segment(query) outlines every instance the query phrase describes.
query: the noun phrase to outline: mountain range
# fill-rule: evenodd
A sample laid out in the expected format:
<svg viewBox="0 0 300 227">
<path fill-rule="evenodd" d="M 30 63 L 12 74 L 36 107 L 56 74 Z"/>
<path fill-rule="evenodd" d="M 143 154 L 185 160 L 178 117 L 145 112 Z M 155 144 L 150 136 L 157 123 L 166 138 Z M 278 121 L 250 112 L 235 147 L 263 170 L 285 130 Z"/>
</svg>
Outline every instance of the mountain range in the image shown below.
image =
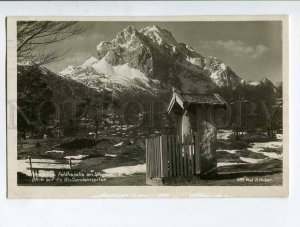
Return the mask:
<svg viewBox="0 0 300 227">
<path fill-rule="evenodd" d="M 96 47 L 98 55 L 97 57 L 91 57 L 78 66 L 69 66 L 58 73 L 62 77 L 71 79 L 83 84 L 100 92 L 105 90 L 117 95 L 125 93 L 132 93 L 136 94 L 143 93 L 154 95 L 158 95 L 170 90 L 173 86 L 184 92 L 203 93 L 218 87 L 229 87 L 234 88 L 241 84 L 249 84 L 255 86 L 262 83 L 270 83 L 275 87 L 272 82 L 267 79 L 263 81 L 247 81 L 241 78 L 227 65 L 219 59 L 215 57 L 210 57 L 206 58 L 189 46 L 176 40 L 168 30 L 155 26 L 149 26 L 138 30 L 133 26 L 128 26 L 124 30 L 119 32 L 113 40 L 100 42 Z"/>
</svg>

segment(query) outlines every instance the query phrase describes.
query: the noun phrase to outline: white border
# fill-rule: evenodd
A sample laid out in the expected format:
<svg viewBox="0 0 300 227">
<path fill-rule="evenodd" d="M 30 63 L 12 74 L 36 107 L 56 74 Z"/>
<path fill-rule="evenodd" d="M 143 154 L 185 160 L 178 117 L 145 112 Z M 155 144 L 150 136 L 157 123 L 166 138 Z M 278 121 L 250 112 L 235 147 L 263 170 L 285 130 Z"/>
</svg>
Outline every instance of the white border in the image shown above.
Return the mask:
<svg viewBox="0 0 300 227">
<path fill-rule="evenodd" d="M 95 224 L 109 226 L 116 224 L 120 226 L 145 226 L 164 225 L 183 226 L 200 223 L 204 226 L 241 226 L 245 227 L 262 226 L 276 226 L 300 226 L 299 206 L 300 202 L 300 152 L 296 152 L 300 146 L 300 140 L 296 137 L 300 127 L 300 108 L 296 98 L 300 96 L 300 70 L 299 66 L 300 52 L 300 2 L 222 2 L 124 2 L 120 3 L 112 2 L 12 2 L 0 2 L 0 67 L 1 73 L 0 88 L 0 125 L 5 125 L 5 82 L 4 78 L 5 62 L 5 17 L 9 15 L 13 16 L 28 15 L 54 15 L 109 16 L 116 15 L 121 16 L 140 15 L 184 15 L 249 14 L 290 14 L 290 20 L 290 113 L 290 195 L 288 199 L 190 199 L 186 200 L 178 199 L 166 200 L 162 199 L 124 200 L 70 200 L 66 201 L 48 200 L 38 200 L 14 201 L 5 199 L 6 189 L 6 173 L 5 168 L 6 162 L 5 127 L 0 132 L 0 164 L 1 168 L 0 175 L 0 192 L 1 196 L 0 205 L 0 222 L 7 226 L 54 226 L 58 225 L 83 226 Z"/>
</svg>

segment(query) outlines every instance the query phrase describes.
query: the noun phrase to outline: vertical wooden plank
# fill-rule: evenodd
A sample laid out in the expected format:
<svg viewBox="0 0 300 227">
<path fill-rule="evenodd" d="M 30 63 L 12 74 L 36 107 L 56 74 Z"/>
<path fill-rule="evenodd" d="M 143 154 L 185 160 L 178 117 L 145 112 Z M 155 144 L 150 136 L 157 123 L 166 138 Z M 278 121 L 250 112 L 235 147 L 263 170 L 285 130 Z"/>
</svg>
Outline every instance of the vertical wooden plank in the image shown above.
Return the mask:
<svg viewBox="0 0 300 227">
<path fill-rule="evenodd" d="M 199 144 L 199 136 L 197 132 L 195 135 L 195 150 L 194 148 L 195 155 L 194 153 L 195 159 L 195 174 L 199 174 L 201 173 L 200 168 L 200 156 L 199 147 L 200 149 Z"/>
<path fill-rule="evenodd" d="M 183 136 L 182 143 L 182 153 L 183 151 L 182 158 L 182 162 L 183 170 L 182 168 L 183 174 L 181 175 L 185 176 L 185 164 L 186 166 L 185 159 L 185 139 Z"/>
<path fill-rule="evenodd" d="M 153 138 L 153 149 L 154 147 L 153 152 L 153 177 L 156 177 L 156 140 L 154 136 Z"/>
<path fill-rule="evenodd" d="M 156 177 L 159 177 L 159 165 L 160 167 L 159 162 L 159 138 L 157 135 L 155 139 L 156 151 L 156 161 L 155 159 L 156 163 L 155 162 L 156 166 L 155 164 L 156 171 Z"/>
<path fill-rule="evenodd" d="M 148 163 L 148 145 L 147 147 L 148 143 L 148 139 L 146 137 L 145 141 L 146 155 L 146 176 L 147 178 L 149 174 L 148 173 L 149 164 Z"/>
<path fill-rule="evenodd" d="M 180 176 L 180 157 L 179 150 L 179 146 L 178 142 L 177 137 L 178 136 L 174 135 L 174 140 L 176 151 L 176 160 L 177 172 L 177 176 Z"/>
<path fill-rule="evenodd" d="M 173 175 L 173 169 L 172 154 L 172 148 L 171 139 L 171 135 L 169 135 L 168 138 L 168 144 L 169 160 L 169 169 L 170 173 L 169 171 L 169 176 L 172 177 Z"/>
<path fill-rule="evenodd" d="M 162 137 L 162 147 L 163 151 L 162 149 L 163 158 L 162 163 L 163 161 L 163 177 L 167 177 L 168 175 L 168 158 L 167 143 L 167 137 L 168 136 L 164 135 Z"/>
<path fill-rule="evenodd" d="M 178 176 L 180 175 L 179 170 L 180 172 L 179 160 L 180 156 L 179 158 L 179 147 L 177 141 L 176 135 L 174 135 L 175 152 L 176 160 L 176 175 Z"/>
<path fill-rule="evenodd" d="M 166 141 L 167 155 L 168 159 L 167 157 L 168 163 L 168 177 L 172 176 L 171 175 L 170 166 L 170 157 L 169 144 L 169 140 L 168 142 L 169 138 L 169 135 L 166 136 Z"/>
<path fill-rule="evenodd" d="M 177 148 L 176 137 L 174 134 L 173 138 L 174 148 L 175 165 L 176 169 L 175 167 L 176 176 L 178 176 L 178 168 L 179 170 L 178 165 L 178 153 Z"/>
<path fill-rule="evenodd" d="M 183 149 L 182 145 L 182 141 L 180 137 L 178 141 L 179 147 L 180 160 L 179 158 L 180 162 L 180 174 L 182 177 L 183 173 L 183 154 L 182 156 L 183 151 L 182 151 Z"/>
<path fill-rule="evenodd" d="M 192 134 L 189 134 L 189 154 L 188 152 L 189 156 L 189 174 L 191 177 L 192 173 Z"/>
<path fill-rule="evenodd" d="M 158 136 L 157 139 L 157 146 L 158 150 L 157 148 L 158 153 L 157 158 L 158 164 L 157 162 L 158 166 L 158 177 L 161 177 L 161 147 L 160 136 Z"/>
<path fill-rule="evenodd" d="M 148 138 L 148 152 L 149 150 L 148 154 L 149 153 L 148 157 L 150 158 L 148 159 L 149 165 L 149 177 L 152 177 L 152 170 L 151 166 L 152 162 L 151 164 L 152 155 L 151 150 L 151 145 L 152 143 L 151 138 Z"/>
<path fill-rule="evenodd" d="M 184 175 L 188 176 L 189 174 L 189 164 L 188 149 L 189 151 L 188 142 L 188 136 L 186 136 L 185 139 L 185 172 L 186 174 Z"/>
<path fill-rule="evenodd" d="M 176 162 L 177 172 L 177 176 L 180 176 L 180 155 L 179 151 L 180 152 L 176 135 L 174 137 L 175 148 L 176 154 Z"/>
<path fill-rule="evenodd" d="M 183 143 L 184 149 L 184 175 L 187 176 L 188 174 L 188 170 L 187 155 L 187 149 L 188 151 L 187 144 L 187 138 L 184 134 L 184 141 L 183 139 L 184 145 Z"/>
<path fill-rule="evenodd" d="M 149 138 L 149 174 L 150 176 L 148 177 L 152 177 L 152 160 L 153 156 L 152 149 L 152 138 Z"/>
<path fill-rule="evenodd" d="M 156 168 L 157 172 L 156 173 L 156 177 L 159 177 L 160 171 L 159 155 L 159 136 L 157 136 L 156 139 Z"/>
<path fill-rule="evenodd" d="M 151 157 L 152 159 L 151 152 L 151 138 L 149 138 L 148 141 L 148 159 L 149 169 L 148 167 L 149 172 L 148 170 L 149 177 L 152 177 L 151 172 Z"/>
<path fill-rule="evenodd" d="M 172 153 L 171 151 L 172 157 L 172 170 L 173 176 L 176 176 L 176 165 L 175 158 L 174 143 L 174 135 L 171 135 L 171 149 Z"/>
<path fill-rule="evenodd" d="M 150 148 L 151 144 L 151 138 L 148 138 L 147 140 L 147 144 L 148 158 L 148 177 L 151 177 L 151 152 Z"/>
<path fill-rule="evenodd" d="M 169 163 L 170 158 L 169 147 L 168 140 L 169 136 L 167 134 L 165 138 L 166 142 L 165 141 L 166 145 L 164 146 L 166 146 L 167 158 L 168 173 L 168 178 L 170 175 L 170 161 Z"/>
<path fill-rule="evenodd" d="M 174 170 L 173 161 L 173 154 L 172 139 L 172 135 L 169 135 L 169 144 L 170 156 L 170 160 L 171 166 L 170 164 L 171 173 L 172 175 L 170 176 L 174 176 L 174 173 L 173 168 Z"/>
<path fill-rule="evenodd" d="M 195 135 L 191 134 L 191 167 L 192 175 L 196 174 L 195 173 L 194 162 L 195 164 L 194 152 L 195 144 L 194 140 L 194 136 Z"/>
<path fill-rule="evenodd" d="M 172 170 L 173 176 L 176 176 L 176 159 L 175 148 L 174 139 L 174 135 L 171 135 L 171 141 L 172 157 L 172 168 L 173 166 Z"/>
<path fill-rule="evenodd" d="M 190 160 L 189 155 L 189 137 L 187 134 L 186 141 L 186 155 L 187 169 L 187 176 L 191 175 L 190 174 L 190 162 L 189 158 Z"/>
<path fill-rule="evenodd" d="M 183 176 L 187 175 L 185 173 L 186 164 L 185 155 L 185 148 L 186 150 L 185 145 L 185 140 L 183 140 L 182 143 L 182 163 L 183 167 L 182 172 L 183 170 Z"/>
<path fill-rule="evenodd" d="M 151 169 L 152 177 L 155 177 L 155 147 L 154 138 L 151 138 L 152 142 L 152 146 L 151 153 L 152 151 L 151 165 Z"/>
<path fill-rule="evenodd" d="M 198 133 L 198 146 L 199 160 L 199 171 L 201 175 L 202 171 L 202 165 L 201 161 L 202 157 L 202 136 L 201 138 L 200 133 Z"/>
<path fill-rule="evenodd" d="M 159 149 L 159 153 L 160 167 L 160 173 L 159 177 L 163 177 L 163 169 L 162 154 L 162 136 L 159 136 L 159 146 L 160 144 Z"/>
<path fill-rule="evenodd" d="M 162 135 L 161 138 L 161 177 L 164 177 L 165 175 L 165 167 L 164 152 L 164 135 Z"/>
<path fill-rule="evenodd" d="M 155 179 L 157 177 L 158 173 L 158 168 L 157 164 L 158 166 L 157 159 L 157 137 L 154 138 L 155 144 Z"/>
<path fill-rule="evenodd" d="M 157 159 L 158 154 L 157 139 L 157 137 L 155 137 L 155 177 L 159 176 L 158 175 L 158 157 Z"/>
<path fill-rule="evenodd" d="M 192 175 L 191 174 L 191 157 L 190 152 L 191 154 L 191 150 L 190 143 L 191 145 L 190 139 L 190 135 L 191 134 L 187 135 L 187 155 L 188 171 L 188 176 Z"/>
<path fill-rule="evenodd" d="M 154 149 L 154 140 L 155 139 L 151 138 L 151 177 L 154 177 L 154 158 L 155 154 Z"/>
<path fill-rule="evenodd" d="M 172 144 L 172 135 L 169 135 L 168 142 L 169 146 L 170 160 L 169 159 L 170 165 L 170 171 L 171 175 L 169 176 L 173 177 L 174 176 L 173 169 L 173 155 L 172 151 L 173 153 Z"/>
</svg>

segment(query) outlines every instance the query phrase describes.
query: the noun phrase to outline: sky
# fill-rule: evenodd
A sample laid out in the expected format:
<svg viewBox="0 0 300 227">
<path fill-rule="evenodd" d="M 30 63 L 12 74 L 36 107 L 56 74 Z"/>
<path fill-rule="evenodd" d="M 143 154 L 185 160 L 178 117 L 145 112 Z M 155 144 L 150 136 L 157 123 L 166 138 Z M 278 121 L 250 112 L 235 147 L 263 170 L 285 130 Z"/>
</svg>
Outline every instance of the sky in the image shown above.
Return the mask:
<svg viewBox="0 0 300 227">
<path fill-rule="evenodd" d="M 266 77 L 275 83 L 282 81 L 282 25 L 280 21 L 242 21 L 234 22 L 230 21 L 226 22 L 158 22 L 79 22 L 83 26 L 87 26 L 90 28 L 83 33 L 58 43 L 53 44 L 46 48 L 54 48 L 66 51 L 65 55 L 54 62 L 44 65 L 54 72 L 58 72 L 70 65 L 78 65 L 82 63 L 91 56 L 97 57 L 96 46 L 102 41 L 110 41 L 121 31 L 128 25 L 134 25 L 138 30 L 150 25 L 156 25 L 162 28 L 165 28 L 170 31 L 178 42 L 182 42 L 188 45 L 205 57 L 213 56 L 218 58 L 231 67 L 234 72 L 243 79 L 254 80 L 259 80 Z"/>
</svg>

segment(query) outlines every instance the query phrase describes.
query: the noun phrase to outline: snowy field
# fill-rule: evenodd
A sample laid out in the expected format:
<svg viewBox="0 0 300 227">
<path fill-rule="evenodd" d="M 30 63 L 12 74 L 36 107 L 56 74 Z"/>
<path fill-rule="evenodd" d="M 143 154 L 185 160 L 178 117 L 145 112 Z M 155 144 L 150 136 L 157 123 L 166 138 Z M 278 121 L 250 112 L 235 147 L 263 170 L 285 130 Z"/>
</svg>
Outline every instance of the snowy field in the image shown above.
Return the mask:
<svg viewBox="0 0 300 227">
<path fill-rule="evenodd" d="M 240 165 L 249 163 L 256 164 L 254 163 L 259 163 L 269 158 L 274 159 L 282 160 L 283 156 L 282 157 L 282 152 L 281 154 L 274 152 L 265 152 L 263 151 L 267 148 L 272 149 L 278 149 L 282 148 L 283 144 L 282 139 L 282 134 L 278 134 L 276 135 L 277 141 L 262 142 L 258 142 L 250 143 L 250 147 L 246 149 L 248 150 L 255 153 L 264 155 L 266 157 L 264 158 L 253 158 L 245 157 L 241 154 L 239 158 L 241 162 L 218 162 L 218 167 L 222 166 L 235 165 Z M 223 130 L 220 132 L 218 132 L 218 139 L 225 140 L 229 140 L 229 136 L 234 132 L 230 130 Z M 233 149 L 218 149 L 217 152 L 226 152 L 230 154 L 236 154 L 236 153 L 241 150 Z"/>
<path fill-rule="evenodd" d="M 70 166 L 67 161 L 71 159 L 72 161 L 72 168 L 88 172 L 101 171 L 101 176 L 108 179 L 117 179 L 129 177 L 134 177 L 138 174 L 146 174 L 146 164 L 141 162 L 139 164 L 135 164 L 131 160 L 137 156 L 129 149 L 128 153 L 131 157 L 124 156 L 124 153 L 115 153 L 108 150 L 99 158 L 77 152 L 73 155 L 67 154 L 62 150 L 53 150 L 45 151 L 44 154 L 58 155 L 61 160 L 65 160 L 67 164 L 58 164 L 58 160 L 49 158 L 36 158 L 32 159 L 33 164 L 32 165 L 33 168 L 48 168 L 52 170 L 39 170 L 39 178 L 50 178 L 55 176 L 54 170 L 64 169 L 65 170 L 70 169 Z M 230 167 L 234 170 L 240 167 L 253 164 L 260 164 L 264 165 L 264 162 L 272 160 L 282 161 L 283 156 L 281 151 L 283 146 L 281 134 L 277 134 L 277 140 L 265 142 L 252 142 L 248 143 L 246 148 L 240 149 L 236 148 L 217 149 L 218 160 L 217 165 L 218 168 L 226 168 Z M 231 145 L 235 142 L 230 139 L 234 131 L 228 130 L 220 130 L 218 133 L 218 141 Z M 30 166 L 27 159 L 18 159 L 18 172 L 22 173 L 31 178 Z M 115 149 L 123 149 L 127 147 L 129 148 L 132 146 L 132 142 L 120 141 L 111 145 Z M 117 167 L 114 163 L 118 163 Z M 118 161 L 123 160 L 121 163 Z"/>
</svg>

